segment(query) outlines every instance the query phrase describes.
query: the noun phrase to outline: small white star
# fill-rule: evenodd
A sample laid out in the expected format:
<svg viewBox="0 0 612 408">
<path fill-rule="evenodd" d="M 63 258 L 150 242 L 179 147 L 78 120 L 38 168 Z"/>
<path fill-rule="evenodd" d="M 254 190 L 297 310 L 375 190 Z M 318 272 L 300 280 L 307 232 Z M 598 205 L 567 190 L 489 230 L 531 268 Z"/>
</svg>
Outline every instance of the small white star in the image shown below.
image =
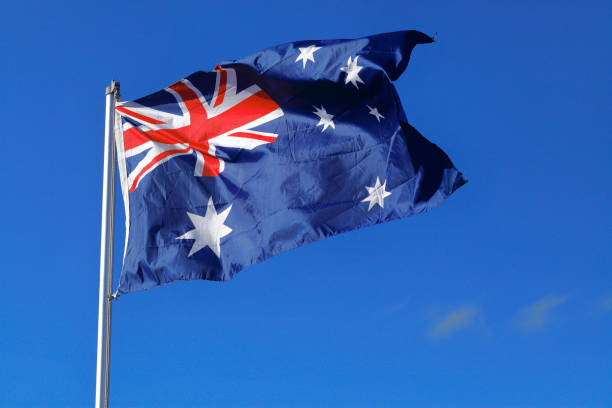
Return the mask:
<svg viewBox="0 0 612 408">
<path fill-rule="evenodd" d="M 311 61 L 314 63 L 315 61 L 314 56 L 314 52 L 322 48 L 312 45 L 310 45 L 310 46 L 302 48 L 302 47 L 299 48 L 300 52 L 299 56 L 296 58 L 295 63 L 302 59 L 303 65 L 304 70 L 307 62 L 307 61 Z"/>
<path fill-rule="evenodd" d="M 220 258 L 220 239 L 231 233 L 232 229 L 223 224 L 231 210 L 232 204 L 220 213 L 217 213 L 211 196 L 209 200 L 205 216 L 202 216 L 188 212 L 186 212 L 195 228 L 175 239 L 184 239 L 195 240 L 187 257 L 189 257 L 207 246 L 213 251 L 218 258 Z"/>
<path fill-rule="evenodd" d="M 385 117 L 383 115 L 379 113 L 376 107 L 371 107 L 368 105 L 366 105 L 369 110 L 369 114 L 374 115 L 372 116 L 376 117 L 377 121 L 380 122 L 380 119 Z"/>
<path fill-rule="evenodd" d="M 315 106 L 312 107 L 315 108 L 314 114 L 317 115 L 320 119 L 316 126 L 323 126 L 322 132 L 326 130 L 328 126 L 330 126 L 334 129 L 335 129 L 335 125 L 333 121 L 332 120 L 334 116 L 335 115 L 328 114 L 323 106 L 322 105 L 320 109 Z"/>
<path fill-rule="evenodd" d="M 359 56 L 356 56 L 354 60 L 350 57 L 348 58 L 348 62 L 346 67 L 339 68 L 347 74 L 345 80 L 345 84 L 348 84 L 350 81 L 357 89 L 358 87 L 357 82 L 364 83 L 362 79 L 360 78 L 358 74 L 363 67 L 364 66 L 358 66 L 357 63 Z"/>
<path fill-rule="evenodd" d="M 366 191 L 367 189 L 369 196 L 360 202 L 364 202 L 368 201 L 369 203 L 368 212 L 372 209 L 375 204 L 377 204 L 382 208 L 384 208 L 384 199 L 388 196 L 392 194 L 391 192 L 385 191 L 386 187 L 386 181 L 381 185 L 378 176 L 376 180 L 375 186 L 371 187 L 366 186 Z"/>
</svg>

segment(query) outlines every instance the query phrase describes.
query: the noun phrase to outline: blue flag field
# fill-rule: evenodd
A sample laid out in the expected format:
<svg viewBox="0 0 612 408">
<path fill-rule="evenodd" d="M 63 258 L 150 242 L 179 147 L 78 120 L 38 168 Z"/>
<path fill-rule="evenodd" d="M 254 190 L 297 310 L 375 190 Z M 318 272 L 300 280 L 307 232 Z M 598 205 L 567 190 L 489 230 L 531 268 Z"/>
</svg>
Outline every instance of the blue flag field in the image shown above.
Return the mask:
<svg viewBox="0 0 612 408">
<path fill-rule="evenodd" d="M 441 149 L 424 138 L 408 123 L 393 83 L 405 69 L 414 46 L 432 42 L 431 38 L 417 31 L 402 31 L 349 40 L 302 41 L 272 47 L 245 58 L 221 63 L 211 72 L 197 72 L 160 91 L 134 101 L 117 104 L 116 135 L 120 175 L 127 220 L 125 256 L 118 291 L 119 295 L 182 280 L 201 279 L 225 281 L 244 268 L 301 245 L 351 230 L 405 217 L 436 207 L 467 181 Z"/>
</svg>

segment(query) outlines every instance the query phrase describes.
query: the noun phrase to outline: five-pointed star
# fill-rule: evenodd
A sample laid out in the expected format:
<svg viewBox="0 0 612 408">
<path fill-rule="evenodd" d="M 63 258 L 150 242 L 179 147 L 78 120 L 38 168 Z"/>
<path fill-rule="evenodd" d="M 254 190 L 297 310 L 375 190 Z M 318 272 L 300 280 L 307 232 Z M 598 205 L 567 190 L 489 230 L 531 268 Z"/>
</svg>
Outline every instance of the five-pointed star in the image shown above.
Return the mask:
<svg viewBox="0 0 612 408">
<path fill-rule="evenodd" d="M 359 57 L 360 56 L 356 56 L 354 60 L 349 56 L 347 66 L 339 69 L 347 74 L 345 80 L 345 84 L 348 84 L 350 81 L 357 89 L 358 87 L 357 82 L 364 83 L 362 79 L 360 78 L 358 74 L 363 67 L 363 66 L 356 65 Z"/>
<path fill-rule="evenodd" d="M 369 203 L 368 212 L 372 209 L 375 204 L 377 204 L 382 208 L 384 208 L 384 199 L 388 196 L 392 194 L 391 192 L 385 191 L 386 185 L 386 181 L 381 185 L 378 176 L 376 180 L 375 186 L 371 187 L 366 186 L 365 188 L 367 189 L 369 196 L 360 202 L 364 202 L 368 201 Z"/>
<path fill-rule="evenodd" d="M 217 213 L 211 196 L 209 200 L 205 216 L 202 216 L 188 212 L 186 212 L 195 228 L 175 239 L 184 239 L 195 240 L 188 255 L 188 258 L 197 252 L 207 246 L 213 251 L 218 258 L 220 258 L 220 239 L 229 234 L 233 230 L 224 224 L 224 223 L 231 209 L 232 204 L 220 213 Z"/>
<path fill-rule="evenodd" d="M 330 126 L 334 129 L 335 129 L 335 125 L 333 121 L 332 120 L 334 116 L 335 115 L 328 114 L 323 106 L 320 107 L 322 108 L 317 108 L 317 107 L 313 105 L 313 108 L 315 108 L 314 114 L 318 116 L 320 119 L 316 126 L 323 126 L 322 132 L 326 130 L 328 126 Z"/>
<path fill-rule="evenodd" d="M 369 114 L 370 114 L 376 117 L 377 121 L 380 122 L 380 119 L 385 117 L 383 115 L 379 113 L 376 107 L 372 107 L 368 105 L 366 105 L 369 110 Z"/>
<path fill-rule="evenodd" d="M 299 48 L 300 52 L 299 56 L 296 58 L 295 62 L 302 60 L 304 70 L 308 60 L 312 61 L 314 63 L 315 61 L 314 56 L 314 52 L 322 48 L 312 45 L 310 45 L 310 46 L 302 48 L 302 47 Z"/>
</svg>

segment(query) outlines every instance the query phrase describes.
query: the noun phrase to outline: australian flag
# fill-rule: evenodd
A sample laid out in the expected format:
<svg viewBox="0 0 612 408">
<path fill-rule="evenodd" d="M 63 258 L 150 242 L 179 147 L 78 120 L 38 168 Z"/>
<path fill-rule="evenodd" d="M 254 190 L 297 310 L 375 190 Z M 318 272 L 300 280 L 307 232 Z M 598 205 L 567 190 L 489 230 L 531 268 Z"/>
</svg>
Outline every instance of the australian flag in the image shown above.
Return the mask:
<svg viewBox="0 0 612 408">
<path fill-rule="evenodd" d="M 431 38 L 417 31 L 401 31 L 348 40 L 300 41 L 269 48 L 243 59 L 220 63 L 212 72 L 196 72 L 158 92 L 130 102 L 118 103 L 116 139 L 122 188 L 126 211 L 126 245 L 118 295 L 182 280 L 201 279 L 227 281 L 245 267 L 304 244 L 355 229 L 412 215 L 436 207 L 466 181 L 444 152 L 421 136 L 407 121 L 393 83 L 406 68 L 414 45 L 432 42 Z"/>
</svg>

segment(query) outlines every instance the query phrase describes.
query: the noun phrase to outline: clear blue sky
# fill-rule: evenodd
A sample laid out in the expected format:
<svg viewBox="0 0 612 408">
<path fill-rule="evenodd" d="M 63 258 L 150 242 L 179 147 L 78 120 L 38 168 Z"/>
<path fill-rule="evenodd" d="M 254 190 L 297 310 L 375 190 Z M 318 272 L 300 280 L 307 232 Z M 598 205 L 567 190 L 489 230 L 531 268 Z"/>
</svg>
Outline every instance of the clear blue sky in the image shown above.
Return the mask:
<svg viewBox="0 0 612 408">
<path fill-rule="evenodd" d="M 212 69 L 219 61 L 241 57 L 275 44 L 294 40 L 356 37 L 401 29 L 417 29 L 437 36 L 437 43 L 416 47 L 409 67 L 396 84 L 409 120 L 423 135 L 443 148 L 471 181 L 433 212 L 319 241 L 244 270 L 231 283 L 185 282 L 121 297 L 114 305 L 112 342 L 111 407 L 612 407 L 612 103 L 611 9 L 610 2 L 433 2 L 381 1 L 341 2 L 82 2 L 66 3 L 17 1 L 5 3 L 0 30 L 3 128 L 1 139 L 3 188 L 1 194 L 0 407 L 88 407 L 94 402 L 104 106 L 104 89 L 111 79 L 121 80 L 123 98 L 131 100 L 157 90 L 197 70 Z M 117 273 L 123 242 L 123 206 L 118 202 Z"/>
</svg>

